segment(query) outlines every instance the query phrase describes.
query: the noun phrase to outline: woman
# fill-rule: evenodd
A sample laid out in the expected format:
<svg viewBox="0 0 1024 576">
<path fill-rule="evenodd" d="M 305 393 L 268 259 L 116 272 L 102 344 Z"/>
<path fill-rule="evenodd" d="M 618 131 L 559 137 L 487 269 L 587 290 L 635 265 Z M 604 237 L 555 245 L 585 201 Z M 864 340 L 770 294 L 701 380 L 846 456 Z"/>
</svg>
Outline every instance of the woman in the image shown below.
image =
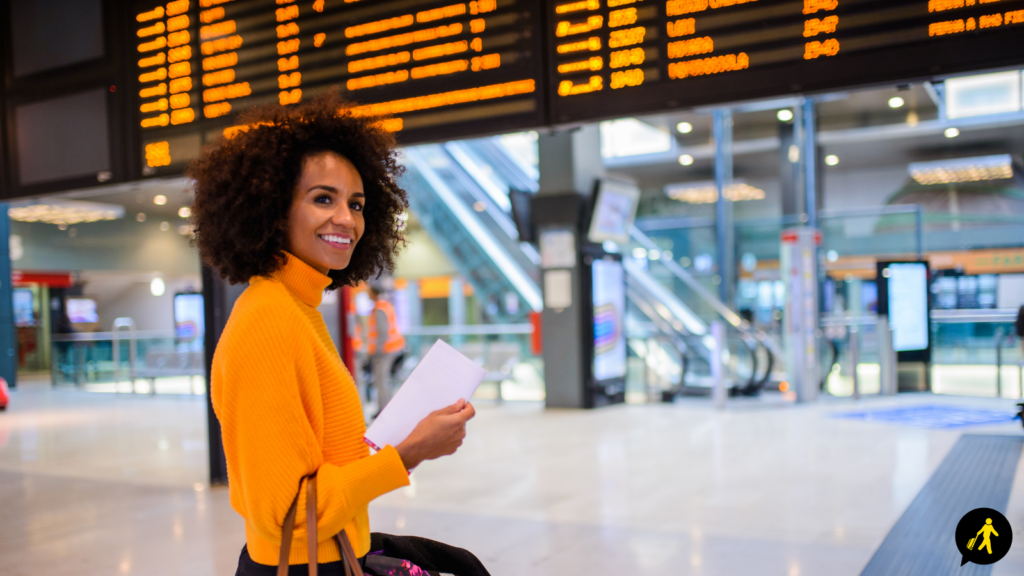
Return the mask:
<svg viewBox="0 0 1024 576">
<path fill-rule="evenodd" d="M 408 471 L 427 460 L 454 453 L 464 439 L 466 423 L 475 409 L 463 400 L 424 419 L 406 441 L 371 455 L 363 440 L 365 425 L 358 391 L 340 358 L 317 309 L 324 291 L 354 284 L 393 269 L 395 255 L 401 245 L 406 196 L 393 177 L 399 172 L 393 138 L 379 126 L 379 119 L 355 116 L 337 95 L 330 94 L 296 107 L 268 106 L 245 114 L 240 120 L 248 128 L 202 152 L 188 172 L 195 181 L 195 201 L 191 212 L 202 260 L 232 283 L 250 283 L 236 302 L 217 346 L 211 373 L 211 398 L 221 425 L 233 508 L 245 519 L 246 541 L 239 562 L 238 575 L 275 574 L 284 519 L 298 493 L 297 514 L 288 563 L 293 573 L 305 573 L 307 561 L 304 476 L 317 475 L 317 553 L 321 574 L 344 574 L 338 545 L 331 537 L 344 530 L 358 556 L 363 557 L 371 547 L 367 507 L 371 500 L 408 483 Z"/>
</svg>

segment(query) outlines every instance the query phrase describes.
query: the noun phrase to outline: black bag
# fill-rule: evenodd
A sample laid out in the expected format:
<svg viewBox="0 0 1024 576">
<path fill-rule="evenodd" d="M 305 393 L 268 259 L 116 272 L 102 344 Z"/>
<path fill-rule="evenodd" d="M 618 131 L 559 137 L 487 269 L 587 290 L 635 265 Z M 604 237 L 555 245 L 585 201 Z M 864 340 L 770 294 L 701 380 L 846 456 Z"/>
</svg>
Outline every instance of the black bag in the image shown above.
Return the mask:
<svg viewBox="0 0 1024 576">
<path fill-rule="evenodd" d="M 367 574 L 385 576 L 392 565 L 404 560 L 409 562 L 432 575 L 439 574 L 452 574 L 456 576 L 490 576 L 483 564 L 469 551 L 429 539 L 412 536 L 401 536 L 379 533 L 371 533 L 371 543 L 370 552 L 364 557 Z M 400 570 L 390 573 L 403 574 Z"/>
<path fill-rule="evenodd" d="M 409 574 L 415 576 L 427 571 L 430 575 L 449 574 L 456 576 L 490 576 L 480 561 L 468 551 L 424 538 L 371 533 L 371 552 L 360 562 L 353 550 L 346 534 L 343 530 L 334 537 L 341 551 L 341 563 L 347 576 L 364 576 L 363 566 L 370 571 L 369 576 L 381 576 Z M 310 576 L 317 576 L 319 567 L 317 563 L 317 489 L 316 474 L 305 477 L 307 493 L 307 537 L 309 560 L 307 571 Z M 288 562 L 297 510 L 298 495 L 296 495 L 283 523 L 277 576 L 288 576 L 291 571 Z"/>
</svg>

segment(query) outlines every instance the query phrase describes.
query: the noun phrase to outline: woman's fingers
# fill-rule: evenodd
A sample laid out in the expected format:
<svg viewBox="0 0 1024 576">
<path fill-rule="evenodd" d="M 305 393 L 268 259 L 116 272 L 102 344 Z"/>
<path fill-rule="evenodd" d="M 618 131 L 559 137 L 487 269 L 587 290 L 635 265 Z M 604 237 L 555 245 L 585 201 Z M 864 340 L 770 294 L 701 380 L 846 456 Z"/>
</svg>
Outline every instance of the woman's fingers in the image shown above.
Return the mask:
<svg viewBox="0 0 1024 576">
<path fill-rule="evenodd" d="M 433 412 L 433 414 L 440 415 L 447 415 L 456 414 L 463 410 L 463 409 L 468 403 L 463 399 L 458 400 L 458 401 L 451 405 Z"/>
</svg>

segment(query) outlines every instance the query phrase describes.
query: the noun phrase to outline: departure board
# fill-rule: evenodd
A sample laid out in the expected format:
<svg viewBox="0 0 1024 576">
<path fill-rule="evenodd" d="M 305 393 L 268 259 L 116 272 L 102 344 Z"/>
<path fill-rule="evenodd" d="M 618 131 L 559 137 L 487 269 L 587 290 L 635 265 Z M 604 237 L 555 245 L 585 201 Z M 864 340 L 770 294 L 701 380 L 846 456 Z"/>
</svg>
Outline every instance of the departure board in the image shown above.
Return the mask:
<svg viewBox="0 0 1024 576">
<path fill-rule="evenodd" d="M 934 77 L 957 72 L 1024 65 L 1024 1 L 1016 0 L 547 0 L 550 123 L 557 124 L 800 93 Z"/>
<path fill-rule="evenodd" d="M 247 0 L 178 0 L 141 6 L 134 14 L 138 39 L 137 108 L 144 166 L 150 170 L 186 160 L 214 135 L 238 129 L 234 120 L 239 111 L 271 101 L 290 106 L 335 87 L 357 105 L 357 113 L 392 115 L 385 126 L 406 143 L 536 127 L 544 123 L 542 0 Z"/>
</svg>

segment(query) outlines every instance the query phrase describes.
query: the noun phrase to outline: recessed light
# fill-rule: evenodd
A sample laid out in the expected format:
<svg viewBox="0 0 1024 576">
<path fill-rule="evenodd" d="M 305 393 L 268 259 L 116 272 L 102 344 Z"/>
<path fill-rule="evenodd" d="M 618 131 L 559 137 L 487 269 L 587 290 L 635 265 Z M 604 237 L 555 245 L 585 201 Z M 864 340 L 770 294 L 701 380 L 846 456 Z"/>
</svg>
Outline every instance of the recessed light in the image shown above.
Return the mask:
<svg viewBox="0 0 1024 576">
<path fill-rule="evenodd" d="M 794 116 L 792 111 L 788 109 L 782 109 L 777 112 L 777 119 L 784 122 L 788 122 L 792 120 Z"/>
<path fill-rule="evenodd" d="M 159 227 L 161 231 L 168 231 L 170 228 L 170 223 L 165 221 L 160 223 Z"/>
<path fill-rule="evenodd" d="M 677 132 L 685 134 L 692 132 L 693 128 L 692 124 L 688 122 L 681 122 L 677 124 Z"/>
<path fill-rule="evenodd" d="M 191 211 L 189 207 L 183 207 L 179 209 L 178 213 L 179 217 L 184 218 L 189 218 L 191 214 Z"/>
<path fill-rule="evenodd" d="M 889 107 L 894 109 L 902 107 L 905 103 L 904 98 L 896 96 L 889 99 L 888 103 Z"/>
<path fill-rule="evenodd" d="M 945 130 L 944 134 L 946 138 L 954 138 L 960 136 L 960 132 L 957 127 L 952 127 Z"/>
<path fill-rule="evenodd" d="M 164 195 L 156 195 L 153 199 L 154 204 L 162 206 L 163 205 L 167 204 L 167 197 Z"/>
<path fill-rule="evenodd" d="M 829 166 L 834 166 L 838 165 L 839 161 L 838 156 L 834 155 L 827 155 L 823 161 Z"/>
<path fill-rule="evenodd" d="M 684 154 L 679 156 L 678 160 L 681 165 L 685 166 L 689 166 L 693 164 L 694 160 L 693 156 L 688 154 Z"/>
</svg>

